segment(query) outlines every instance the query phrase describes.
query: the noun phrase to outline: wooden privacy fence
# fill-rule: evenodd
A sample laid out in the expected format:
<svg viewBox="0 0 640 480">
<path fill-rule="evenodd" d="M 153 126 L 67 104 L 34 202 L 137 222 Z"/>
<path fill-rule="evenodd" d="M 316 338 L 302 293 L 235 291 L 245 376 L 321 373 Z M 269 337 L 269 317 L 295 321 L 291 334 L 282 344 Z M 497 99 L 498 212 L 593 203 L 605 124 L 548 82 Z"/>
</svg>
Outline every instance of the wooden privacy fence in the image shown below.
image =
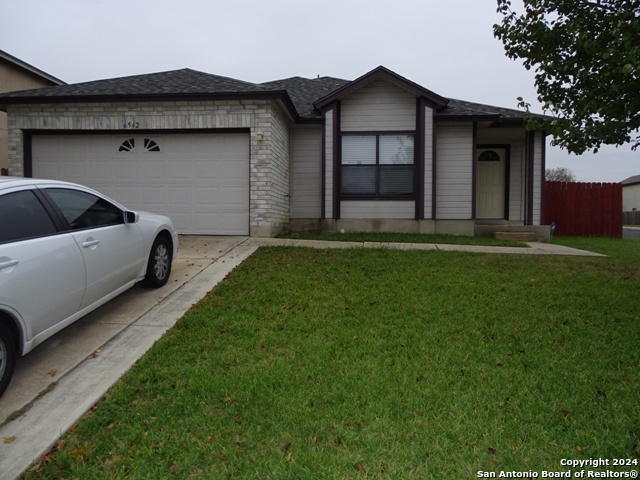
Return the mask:
<svg viewBox="0 0 640 480">
<path fill-rule="evenodd" d="M 640 225 L 640 211 L 626 211 L 628 212 L 623 212 L 623 225 Z"/>
<path fill-rule="evenodd" d="M 544 213 L 544 223 L 548 225 L 555 223 L 555 235 L 574 236 L 594 236 L 622 238 L 622 185 L 618 183 L 586 183 L 564 182 L 545 182 Z"/>
</svg>

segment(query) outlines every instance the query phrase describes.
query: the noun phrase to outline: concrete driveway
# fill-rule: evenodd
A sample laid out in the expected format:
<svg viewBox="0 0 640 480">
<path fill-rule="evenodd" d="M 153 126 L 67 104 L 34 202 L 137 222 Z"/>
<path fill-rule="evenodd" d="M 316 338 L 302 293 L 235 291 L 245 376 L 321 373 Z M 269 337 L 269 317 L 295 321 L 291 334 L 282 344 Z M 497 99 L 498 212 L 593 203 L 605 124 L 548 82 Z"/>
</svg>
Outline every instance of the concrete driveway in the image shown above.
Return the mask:
<svg viewBox="0 0 640 480">
<path fill-rule="evenodd" d="M 636 239 L 640 240 L 640 227 L 636 227 L 624 226 L 623 229 L 623 238 L 629 238 Z"/>
<path fill-rule="evenodd" d="M 0 400 L 0 424 L 15 412 L 22 409 L 31 402 L 51 384 L 58 380 L 84 360 L 93 355 L 99 355 L 101 347 L 151 309 L 164 301 L 167 297 L 181 288 L 206 268 L 229 252 L 240 243 L 246 240 L 246 237 L 196 237 L 188 236 L 180 238 L 179 252 L 173 263 L 172 272 L 169 283 L 160 289 L 150 289 L 137 285 L 131 289 L 57 334 L 39 346 L 32 352 L 18 360 L 15 373 L 10 385 L 5 394 Z"/>
</svg>

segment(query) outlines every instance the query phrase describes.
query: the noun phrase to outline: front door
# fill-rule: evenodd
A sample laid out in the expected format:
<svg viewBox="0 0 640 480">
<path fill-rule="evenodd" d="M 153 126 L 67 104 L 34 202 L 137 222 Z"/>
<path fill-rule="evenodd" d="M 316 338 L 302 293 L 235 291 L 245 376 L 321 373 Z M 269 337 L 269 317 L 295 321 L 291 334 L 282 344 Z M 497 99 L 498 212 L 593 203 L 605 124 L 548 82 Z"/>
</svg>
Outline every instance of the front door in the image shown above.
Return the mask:
<svg viewBox="0 0 640 480">
<path fill-rule="evenodd" d="M 479 148 L 477 151 L 477 177 L 476 218 L 481 219 L 505 219 L 505 180 L 506 150 L 503 148 Z"/>
</svg>

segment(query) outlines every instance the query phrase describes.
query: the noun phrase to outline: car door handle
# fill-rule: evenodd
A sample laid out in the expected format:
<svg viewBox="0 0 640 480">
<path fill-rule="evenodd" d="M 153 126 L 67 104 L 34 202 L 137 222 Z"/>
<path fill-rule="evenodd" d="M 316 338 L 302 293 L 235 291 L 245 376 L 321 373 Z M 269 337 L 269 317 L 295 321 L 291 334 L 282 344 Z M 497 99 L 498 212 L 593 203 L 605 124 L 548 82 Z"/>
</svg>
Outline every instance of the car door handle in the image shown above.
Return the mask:
<svg viewBox="0 0 640 480">
<path fill-rule="evenodd" d="M 97 245 L 101 242 L 100 241 L 95 239 L 91 239 L 82 243 L 82 247 L 85 248 L 89 248 Z"/>
<path fill-rule="evenodd" d="M 7 260 L 9 261 L 4 261 L 0 262 L 0 270 L 5 269 L 7 269 L 13 267 L 19 263 L 19 261 L 17 260 Z"/>
</svg>

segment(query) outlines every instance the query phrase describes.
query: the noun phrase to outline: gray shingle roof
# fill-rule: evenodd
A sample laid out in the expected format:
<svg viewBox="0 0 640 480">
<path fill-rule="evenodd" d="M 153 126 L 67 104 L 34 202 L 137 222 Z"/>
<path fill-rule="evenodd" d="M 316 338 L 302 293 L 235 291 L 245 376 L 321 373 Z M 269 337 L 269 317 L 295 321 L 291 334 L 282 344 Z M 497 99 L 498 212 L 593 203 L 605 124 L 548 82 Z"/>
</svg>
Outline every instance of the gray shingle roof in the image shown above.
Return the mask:
<svg viewBox="0 0 640 480">
<path fill-rule="evenodd" d="M 165 97 L 190 99 L 195 97 L 204 98 L 279 98 L 291 109 L 293 114 L 303 120 L 313 120 L 322 118 L 321 114 L 313 107 L 315 102 L 348 85 L 352 81 L 330 77 L 321 77 L 313 79 L 294 77 L 257 84 L 188 69 L 179 70 L 109 79 L 0 94 L 0 106 L 14 104 L 44 102 L 105 101 L 130 101 L 142 99 L 158 99 Z M 524 112 L 516 110 L 451 99 L 446 107 L 436 113 L 437 118 L 492 118 L 509 121 L 523 120 Z"/>
<path fill-rule="evenodd" d="M 525 115 L 525 112 L 519 110 L 493 106 L 455 99 L 450 99 L 449 103 L 446 108 L 438 112 L 437 116 L 442 118 L 453 117 L 496 117 L 502 120 L 521 121 Z M 532 114 L 533 117 L 537 117 L 543 119 L 551 120 L 552 117 L 536 114 Z"/>
<path fill-rule="evenodd" d="M 299 114 L 303 118 L 320 118 L 321 114 L 313 108 L 313 103 L 318 99 L 327 95 L 350 82 L 351 81 L 329 77 L 321 77 L 314 79 L 308 79 L 301 77 L 292 77 L 285 79 L 262 83 L 261 86 L 279 90 L 285 90 L 289 95 Z"/>
<path fill-rule="evenodd" d="M 173 71 L 116 78 L 30 90 L 5 94 L 3 98 L 41 98 L 99 96 L 145 96 L 168 95 L 180 95 L 263 92 L 267 89 L 255 84 L 216 75 L 209 74 L 189 69 L 182 69 Z"/>
</svg>

